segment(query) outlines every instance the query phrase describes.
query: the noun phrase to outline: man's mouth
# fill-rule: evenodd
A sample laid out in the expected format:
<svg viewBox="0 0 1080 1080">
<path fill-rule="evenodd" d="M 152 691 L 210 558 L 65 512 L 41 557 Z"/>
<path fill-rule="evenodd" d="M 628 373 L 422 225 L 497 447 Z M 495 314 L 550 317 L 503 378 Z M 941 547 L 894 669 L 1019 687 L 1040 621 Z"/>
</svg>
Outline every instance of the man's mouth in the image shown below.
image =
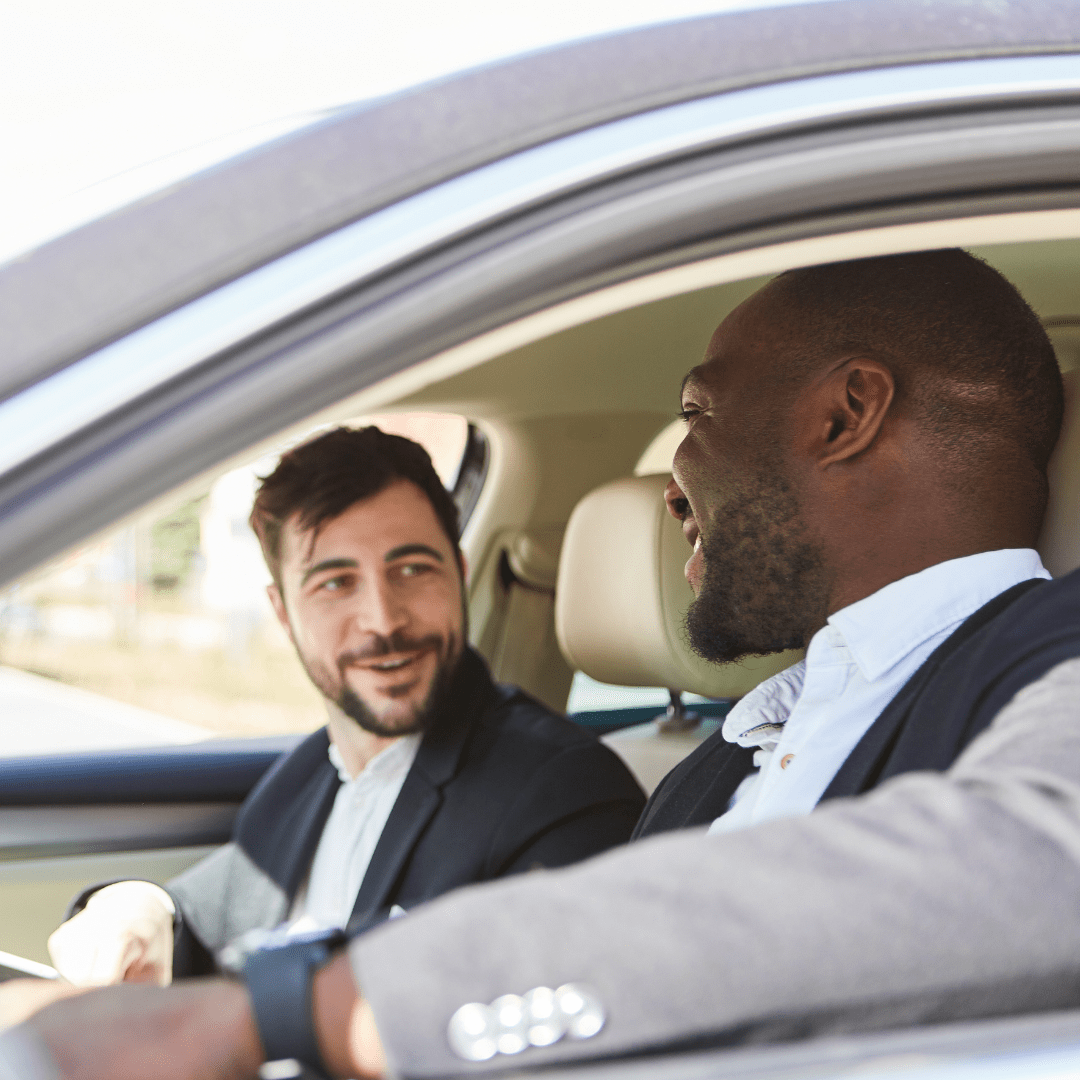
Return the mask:
<svg viewBox="0 0 1080 1080">
<path fill-rule="evenodd" d="M 425 662 L 429 656 L 434 656 L 437 662 L 443 651 L 444 641 L 439 635 L 432 634 L 421 637 L 410 638 L 403 635 L 381 638 L 362 648 L 342 653 L 338 656 L 337 665 L 341 678 L 345 679 L 349 668 L 357 675 L 365 674 L 376 677 L 375 685 L 383 690 L 404 685 L 403 680 L 411 685 L 422 677 L 422 672 L 413 670 Z"/>
<path fill-rule="evenodd" d="M 388 671 L 397 670 L 413 663 L 416 657 L 406 657 L 399 659 L 386 661 L 370 665 L 374 670 L 383 671 Z"/>
<path fill-rule="evenodd" d="M 378 672 L 395 672 L 411 666 L 425 655 L 428 650 L 420 650 L 416 652 L 378 660 L 359 665 L 368 670 Z"/>
</svg>

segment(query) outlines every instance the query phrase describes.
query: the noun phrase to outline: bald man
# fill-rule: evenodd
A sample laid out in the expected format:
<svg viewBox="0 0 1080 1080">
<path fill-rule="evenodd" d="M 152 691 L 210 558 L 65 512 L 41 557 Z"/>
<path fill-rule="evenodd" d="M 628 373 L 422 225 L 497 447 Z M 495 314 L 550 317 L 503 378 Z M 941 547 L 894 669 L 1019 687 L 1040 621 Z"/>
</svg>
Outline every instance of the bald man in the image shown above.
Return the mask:
<svg viewBox="0 0 1080 1080">
<path fill-rule="evenodd" d="M 690 1046 L 723 1045 L 1080 1006 L 1080 574 L 1048 584 L 1032 550 L 1046 496 L 1045 468 L 1061 416 L 1061 384 L 1038 322 L 1003 278 L 961 253 L 940 252 L 816 268 L 780 278 L 727 319 L 683 389 L 688 425 L 668 499 L 694 547 L 687 571 L 697 596 L 687 623 L 697 649 L 717 660 L 807 644 L 807 663 L 747 701 L 731 735 L 706 746 L 663 784 L 642 830 L 664 833 L 575 867 L 463 890 L 353 941 L 343 954 L 320 942 L 255 953 L 243 968 L 248 986 L 217 980 L 167 991 L 131 987 L 54 1005 L 29 1021 L 72 1080 L 172 1080 L 253 1077 L 264 1057 L 302 1057 L 329 1075 L 435 1077 Z M 851 798 L 831 798 L 845 775 Z"/>
<path fill-rule="evenodd" d="M 1008 698 L 994 697 L 995 708 L 972 716 L 974 703 L 959 699 L 981 639 L 1016 620 L 1015 603 L 1049 577 L 1034 549 L 1046 505 L 1048 461 L 1060 429 L 1064 398 L 1058 365 L 1042 325 L 1011 284 L 985 263 L 961 251 L 938 251 L 807 268 L 783 274 L 736 309 L 716 330 L 703 362 L 683 380 L 682 411 L 688 431 L 675 456 L 668 501 L 694 551 L 685 569 L 696 596 L 686 621 L 691 643 L 704 658 L 720 662 L 805 647 L 806 659 L 766 681 L 736 705 L 720 731 L 677 767 L 654 792 L 635 836 L 706 824 L 718 833 L 812 810 L 823 801 L 868 791 L 884 779 L 914 770 L 947 768 Z"/>
</svg>

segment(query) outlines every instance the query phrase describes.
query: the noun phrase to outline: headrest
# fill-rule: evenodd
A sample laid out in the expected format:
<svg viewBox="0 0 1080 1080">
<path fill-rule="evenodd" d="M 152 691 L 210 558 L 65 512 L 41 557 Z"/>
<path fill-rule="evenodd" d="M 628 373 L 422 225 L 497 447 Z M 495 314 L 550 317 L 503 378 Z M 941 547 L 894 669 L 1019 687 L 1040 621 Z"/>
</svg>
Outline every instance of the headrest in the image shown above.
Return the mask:
<svg viewBox="0 0 1080 1080">
<path fill-rule="evenodd" d="M 1063 374 L 1065 394 L 1065 408 L 1061 433 L 1049 466 L 1049 500 L 1038 548 L 1045 566 L 1056 578 L 1080 566 L 1080 368 Z"/>
<path fill-rule="evenodd" d="M 663 474 L 618 480 L 596 489 L 580 501 L 570 517 L 563 542 L 556 589 L 555 620 L 560 647 L 570 664 L 598 681 L 620 685 L 661 687 L 715 697 L 739 697 L 765 678 L 797 661 L 802 653 L 791 652 L 724 665 L 708 663 L 695 655 L 686 643 L 682 620 L 694 597 L 682 570 L 691 553 L 678 522 L 667 511 L 662 493 L 670 476 Z"/>
</svg>

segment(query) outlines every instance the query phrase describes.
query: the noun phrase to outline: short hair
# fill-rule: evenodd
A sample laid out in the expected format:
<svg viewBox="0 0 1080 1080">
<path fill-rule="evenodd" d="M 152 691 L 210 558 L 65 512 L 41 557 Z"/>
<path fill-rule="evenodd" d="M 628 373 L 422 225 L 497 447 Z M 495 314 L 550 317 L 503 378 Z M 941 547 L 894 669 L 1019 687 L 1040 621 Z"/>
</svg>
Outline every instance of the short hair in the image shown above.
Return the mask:
<svg viewBox="0 0 1080 1080">
<path fill-rule="evenodd" d="M 397 480 L 411 480 L 427 497 L 460 563 L 458 510 L 452 496 L 443 485 L 426 450 L 416 442 L 371 426 L 360 429 L 338 427 L 286 451 L 271 474 L 261 479 L 249 520 L 258 538 L 268 567 L 277 585 L 281 588 L 281 541 L 284 524 L 297 514 L 300 530 L 317 530 L 357 503 L 380 493 Z"/>
<path fill-rule="evenodd" d="M 1053 348 L 1037 316 L 1010 282 L 986 262 L 958 248 L 869 258 L 792 270 L 778 276 L 768 287 L 779 311 L 784 337 L 795 343 L 796 365 L 809 372 L 846 353 L 876 356 L 890 366 L 896 381 L 897 401 L 908 408 L 936 450 L 961 472 L 999 459 L 1002 450 L 1019 451 L 1041 478 L 1041 500 L 1046 503 L 1046 467 L 1059 435 L 1064 405 L 1062 380 Z"/>
</svg>

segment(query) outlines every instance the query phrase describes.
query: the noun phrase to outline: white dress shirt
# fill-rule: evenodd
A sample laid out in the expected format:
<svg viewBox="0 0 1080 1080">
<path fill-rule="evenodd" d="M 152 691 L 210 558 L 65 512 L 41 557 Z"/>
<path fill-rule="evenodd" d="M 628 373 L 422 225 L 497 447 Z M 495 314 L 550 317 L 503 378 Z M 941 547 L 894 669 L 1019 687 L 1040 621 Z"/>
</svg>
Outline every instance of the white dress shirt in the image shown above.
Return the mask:
<svg viewBox="0 0 1080 1080">
<path fill-rule="evenodd" d="M 946 561 L 894 582 L 829 617 L 826 624 L 810 641 L 805 659 L 762 683 L 735 705 L 723 723 L 723 738 L 746 747 L 758 746 L 753 763 L 760 767 L 739 785 L 726 812 L 712 823 L 709 833 L 728 832 L 771 819 L 806 814 L 814 808 L 844 761 L 886 706 L 938 646 L 972 613 L 1015 584 L 1036 577 L 1050 577 L 1033 549 L 1005 549 Z"/>
<path fill-rule="evenodd" d="M 420 745 L 421 735 L 403 736 L 377 754 L 354 779 L 347 771 L 337 747 L 331 742 L 328 755 L 343 780 L 315 853 L 307 881 L 294 900 L 289 930 L 293 933 L 344 927 L 350 918 L 356 898 L 376 847 Z"/>
</svg>

